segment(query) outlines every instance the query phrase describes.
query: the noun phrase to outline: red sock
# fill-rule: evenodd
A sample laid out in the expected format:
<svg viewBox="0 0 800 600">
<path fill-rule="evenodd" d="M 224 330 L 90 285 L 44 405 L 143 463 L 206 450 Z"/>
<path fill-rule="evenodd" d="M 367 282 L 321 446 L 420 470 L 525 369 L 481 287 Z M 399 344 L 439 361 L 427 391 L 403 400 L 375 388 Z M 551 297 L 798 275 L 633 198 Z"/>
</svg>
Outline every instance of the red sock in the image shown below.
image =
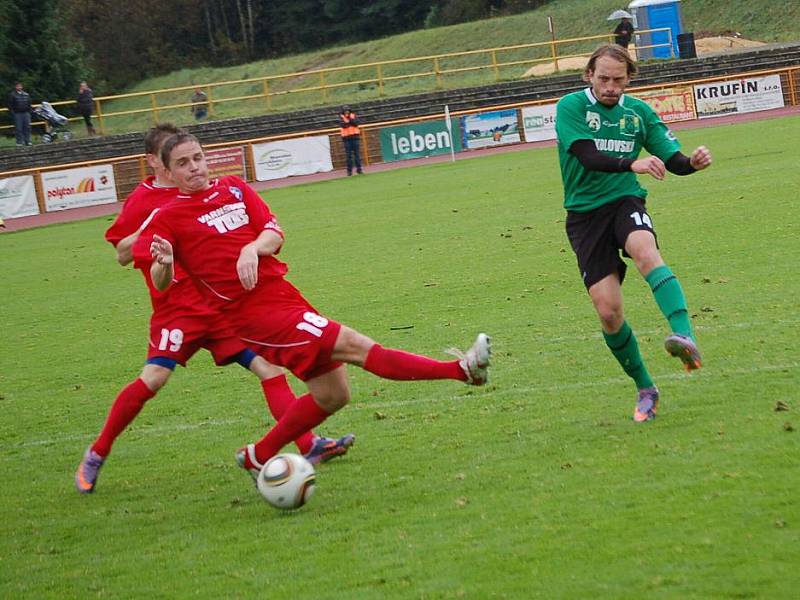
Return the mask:
<svg viewBox="0 0 800 600">
<path fill-rule="evenodd" d="M 102 457 L 107 457 L 115 440 L 140 412 L 146 401 L 155 396 L 155 395 L 139 377 L 121 391 L 113 403 L 102 431 L 92 446 L 93 450 Z"/>
<path fill-rule="evenodd" d="M 466 381 L 466 376 L 458 361 L 440 361 L 424 356 L 409 353 L 399 350 L 385 348 L 376 343 L 369 351 L 363 368 L 368 371 L 383 378 L 397 380 L 419 380 L 452 379 Z"/>
<path fill-rule="evenodd" d="M 288 408 L 284 414 L 271 430 L 261 440 L 255 444 L 255 457 L 262 464 L 278 453 L 283 447 L 296 438 L 300 434 L 308 431 L 325 420 L 330 415 L 318 405 L 310 394 L 305 394 L 299 398 Z"/>
<path fill-rule="evenodd" d="M 296 400 L 294 393 L 289 385 L 285 374 L 263 380 L 261 383 L 268 407 L 276 421 L 280 420 L 286 411 Z M 307 431 L 294 440 L 297 447 L 301 454 L 305 454 L 310 451 L 316 435 L 311 431 Z"/>
</svg>

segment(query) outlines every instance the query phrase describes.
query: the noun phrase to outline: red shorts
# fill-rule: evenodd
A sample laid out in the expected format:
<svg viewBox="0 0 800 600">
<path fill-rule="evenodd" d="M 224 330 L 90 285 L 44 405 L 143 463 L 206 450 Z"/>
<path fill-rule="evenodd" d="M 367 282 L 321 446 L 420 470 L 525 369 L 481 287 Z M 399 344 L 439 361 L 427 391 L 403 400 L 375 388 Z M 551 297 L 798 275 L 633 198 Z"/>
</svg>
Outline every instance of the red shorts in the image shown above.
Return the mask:
<svg viewBox="0 0 800 600">
<path fill-rule="evenodd" d="M 156 310 L 151 317 L 148 359 L 162 357 L 174 360 L 183 366 L 201 347 L 210 351 L 217 365 L 228 364 L 238 354 L 247 348 L 225 317 L 221 315 L 205 312 L 194 314 L 165 315 Z"/>
<path fill-rule="evenodd" d="M 274 278 L 244 296 L 228 309 L 226 313 L 244 342 L 269 362 L 286 368 L 303 381 L 325 374 L 339 367 L 343 363 L 330 360 L 341 325 L 320 315 L 295 287 L 285 280 Z"/>
</svg>

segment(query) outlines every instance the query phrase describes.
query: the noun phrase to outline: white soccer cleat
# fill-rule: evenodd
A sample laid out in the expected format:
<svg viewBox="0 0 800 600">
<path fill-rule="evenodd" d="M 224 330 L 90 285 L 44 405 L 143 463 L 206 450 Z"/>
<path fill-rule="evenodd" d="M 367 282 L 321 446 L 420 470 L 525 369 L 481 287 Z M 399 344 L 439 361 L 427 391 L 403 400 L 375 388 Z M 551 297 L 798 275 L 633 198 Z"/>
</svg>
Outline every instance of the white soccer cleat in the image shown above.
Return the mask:
<svg viewBox="0 0 800 600">
<path fill-rule="evenodd" d="M 478 386 L 483 385 L 488 381 L 488 369 L 490 365 L 491 351 L 491 339 L 486 333 L 480 333 L 473 344 L 466 352 L 462 352 L 456 349 L 451 349 L 447 351 L 460 359 L 459 363 L 466 376 L 466 383 L 470 385 L 474 385 Z"/>
</svg>

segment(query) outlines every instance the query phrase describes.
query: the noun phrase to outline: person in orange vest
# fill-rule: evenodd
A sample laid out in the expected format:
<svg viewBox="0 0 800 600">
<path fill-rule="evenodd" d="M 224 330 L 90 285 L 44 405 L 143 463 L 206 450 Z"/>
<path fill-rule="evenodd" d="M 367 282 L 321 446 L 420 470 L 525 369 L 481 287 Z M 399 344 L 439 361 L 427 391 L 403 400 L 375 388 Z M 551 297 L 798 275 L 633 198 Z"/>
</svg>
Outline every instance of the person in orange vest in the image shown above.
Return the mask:
<svg viewBox="0 0 800 600">
<path fill-rule="evenodd" d="M 358 174 L 363 174 L 360 155 L 360 130 L 359 126 L 360 122 L 357 116 L 348 105 L 343 106 L 339 116 L 341 136 L 344 144 L 346 159 L 347 173 L 348 177 L 352 175 L 354 165 Z"/>
</svg>

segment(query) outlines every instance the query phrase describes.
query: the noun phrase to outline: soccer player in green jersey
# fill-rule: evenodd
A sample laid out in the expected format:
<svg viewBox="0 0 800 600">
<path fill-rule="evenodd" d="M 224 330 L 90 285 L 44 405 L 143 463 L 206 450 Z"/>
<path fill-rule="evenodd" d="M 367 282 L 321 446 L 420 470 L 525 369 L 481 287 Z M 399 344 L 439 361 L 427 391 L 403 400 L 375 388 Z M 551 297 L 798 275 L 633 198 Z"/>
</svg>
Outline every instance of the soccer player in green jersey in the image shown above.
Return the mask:
<svg viewBox="0 0 800 600">
<path fill-rule="evenodd" d="M 621 287 L 627 269 L 619 253 L 631 258 L 649 286 L 672 331 L 665 341 L 666 352 L 680 359 L 688 371 L 700 368 L 701 358 L 693 333 L 683 291 L 677 279 L 660 255 L 652 222 L 645 206 L 647 191 L 639 184 L 637 173 L 663 180 L 667 170 L 677 175 L 687 175 L 711 166 L 712 158 L 708 149 L 701 145 L 688 157 L 680 152 L 680 143 L 647 103 L 623 94 L 637 68 L 623 47 L 604 44 L 589 59 L 584 76 L 590 87 L 563 97 L 557 104 L 556 129 L 560 164 L 565 194 L 564 205 L 567 211 L 566 230 L 587 290 L 599 317 L 605 342 L 626 373 L 635 381 L 638 391 L 634 420 L 640 422 L 655 419 L 660 395 L 643 361 L 635 335 L 624 317 Z M 638 158 L 643 147 L 652 155 Z"/>
</svg>

